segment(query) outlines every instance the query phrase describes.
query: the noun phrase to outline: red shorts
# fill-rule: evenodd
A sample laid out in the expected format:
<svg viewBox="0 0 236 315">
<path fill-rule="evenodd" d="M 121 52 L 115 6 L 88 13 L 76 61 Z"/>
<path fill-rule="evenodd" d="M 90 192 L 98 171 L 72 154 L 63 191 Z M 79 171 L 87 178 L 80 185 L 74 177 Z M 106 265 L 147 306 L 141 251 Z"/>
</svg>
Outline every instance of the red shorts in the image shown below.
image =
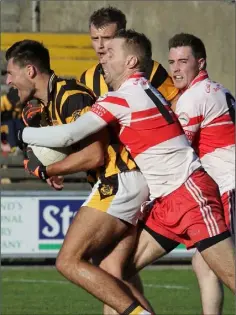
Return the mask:
<svg viewBox="0 0 236 315">
<path fill-rule="evenodd" d="M 222 203 L 223 204 L 225 221 L 228 228 L 232 235 L 233 234 L 235 233 L 234 229 L 235 217 L 235 189 L 234 189 L 224 193 L 221 197 Z"/>
<path fill-rule="evenodd" d="M 197 170 L 189 177 L 187 181 L 176 190 L 164 197 L 158 198 L 154 201 L 153 206 L 146 220 L 145 225 L 153 231 L 164 236 L 169 239 L 184 244 L 188 249 L 195 246 L 196 243 L 202 240 L 222 233 L 228 230 L 225 222 L 221 199 L 219 189 L 217 185 L 211 177 L 203 170 Z"/>
</svg>

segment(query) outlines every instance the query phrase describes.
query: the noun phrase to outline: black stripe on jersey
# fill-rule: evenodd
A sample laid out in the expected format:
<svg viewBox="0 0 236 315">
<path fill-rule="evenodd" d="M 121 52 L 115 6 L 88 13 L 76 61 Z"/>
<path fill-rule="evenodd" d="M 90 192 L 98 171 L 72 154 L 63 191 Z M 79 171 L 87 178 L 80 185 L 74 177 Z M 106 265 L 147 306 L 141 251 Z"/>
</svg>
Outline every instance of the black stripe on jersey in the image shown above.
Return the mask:
<svg viewBox="0 0 236 315">
<path fill-rule="evenodd" d="M 53 107 L 52 111 L 53 111 L 55 111 L 55 107 L 57 111 L 57 113 L 58 113 L 63 124 L 67 123 L 66 122 L 65 118 L 67 117 L 62 117 L 65 115 L 61 115 L 60 110 L 60 109 L 62 98 L 65 92 L 64 86 L 62 87 L 61 87 L 59 91 L 56 99 L 55 104 Z M 52 112 L 53 120 L 54 118 L 53 112 Z"/>
<path fill-rule="evenodd" d="M 165 70 L 161 64 L 160 63 L 151 81 L 151 83 L 156 89 L 162 85 L 164 81 L 168 78 L 168 74 L 166 70 Z"/>
<path fill-rule="evenodd" d="M 233 96 L 229 93 L 227 93 L 229 92 L 225 93 L 226 100 L 229 111 L 229 114 L 231 119 L 234 124 L 235 124 L 235 107 L 234 109 L 235 100 Z"/>
<path fill-rule="evenodd" d="M 98 64 L 95 69 L 94 71 L 93 82 L 93 92 L 94 92 L 96 96 L 100 96 L 101 92 L 100 81 L 101 70 L 101 66 L 102 65 Z"/>
<path fill-rule="evenodd" d="M 83 73 L 80 78 L 80 82 L 86 85 L 85 80 L 86 71 L 84 72 Z"/>
<path fill-rule="evenodd" d="M 60 87 L 60 89 L 57 96 L 56 103 L 56 108 L 59 115 L 63 123 L 66 123 L 66 118 L 72 115 L 74 111 L 81 109 L 82 109 L 87 106 L 92 106 L 95 102 L 96 101 L 94 97 L 91 93 L 89 89 L 84 86 L 77 81 L 73 79 L 71 80 L 65 80 L 66 84 Z M 71 90 L 77 91 L 77 93 L 68 97 L 60 112 L 61 103 L 63 95 L 68 91 L 72 91 Z M 67 102 L 68 106 L 65 106 Z M 80 93 L 83 92 L 85 93 Z"/>
<path fill-rule="evenodd" d="M 120 154 L 121 144 L 118 139 L 117 136 L 112 127 L 107 126 L 110 138 L 110 140 L 109 144 L 113 149 L 114 150 L 117 157 L 116 162 L 117 167 L 118 167 L 121 172 L 127 171 L 129 169 L 127 165 L 122 159 Z"/>
<path fill-rule="evenodd" d="M 147 65 L 145 73 L 145 76 L 149 81 L 150 79 L 153 68 L 154 64 L 154 62 L 152 59 L 151 62 Z"/>
<path fill-rule="evenodd" d="M 145 92 L 153 102 L 155 104 L 159 111 L 167 122 L 170 124 L 174 123 L 174 120 L 169 112 L 166 108 L 158 98 L 150 89 L 146 89 Z"/>
<path fill-rule="evenodd" d="M 77 117 L 77 118 L 81 115 L 86 111 L 88 107 L 90 107 L 94 104 L 94 100 L 88 94 L 76 93 L 77 94 L 70 95 L 64 103 L 63 106 L 61 110 L 60 116 L 66 121 L 67 118 L 74 116 L 74 119 L 76 115 Z"/>
<path fill-rule="evenodd" d="M 87 85 L 85 85 L 74 79 L 69 79 L 71 80 L 63 80 L 66 81 L 66 84 L 64 85 L 63 86 L 64 91 L 77 90 L 80 92 L 80 91 L 88 93 L 91 97 L 92 99 L 93 97 L 91 94 L 91 91 L 88 87 L 85 86 Z"/>
</svg>

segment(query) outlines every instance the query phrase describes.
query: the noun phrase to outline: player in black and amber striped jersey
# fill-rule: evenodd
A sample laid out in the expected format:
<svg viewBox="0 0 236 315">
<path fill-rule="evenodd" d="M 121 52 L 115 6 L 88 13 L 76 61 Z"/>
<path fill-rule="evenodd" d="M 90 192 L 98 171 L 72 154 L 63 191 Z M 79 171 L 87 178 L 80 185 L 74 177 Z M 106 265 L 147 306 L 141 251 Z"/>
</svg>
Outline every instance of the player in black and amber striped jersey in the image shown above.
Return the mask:
<svg viewBox="0 0 236 315">
<path fill-rule="evenodd" d="M 121 11 L 113 7 L 108 7 L 106 8 L 102 8 L 94 12 L 91 16 L 89 22 L 89 29 L 93 47 L 97 55 L 99 62 L 104 54 L 105 45 L 114 35 L 116 31 L 126 28 L 126 17 Z M 171 78 L 161 64 L 153 60 L 147 65 L 145 76 L 149 79 L 151 83 L 165 98 L 167 100 L 174 104 L 177 100 L 179 95 L 179 90 L 175 87 Z M 86 70 L 80 77 L 80 81 L 88 86 L 94 92 L 97 97 L 102 95 L 113 89 L 107 86 L 103 77 L 103 72 L 101 64 L 99 63 L 90 68 Z"/>
<path fill-rule="evenodd" d="M 127 151 L 123 149 L 121 144 L 113 141 L 112 133 L 105 128 L 97 133 L 86 138 L 84 142 L 79 142 L 79 151 L 68 155 L 64 160 L 45 167 L 34 154 L 31 148 L 27 149 L 28 160 L 25 161 L 25 167 L 32 174 L 44 180 L 55 175 L 61 175 L 89 170 L 104 165 L 100 170 L 99 177 L 90 194 L 77 213 L 68 231 L 57 259 L 57 269 L 69 280 L 80 286 L 103 302 L 108 304 L 121 314 L 143 314 L 144 307 L 151 311 L 144 314 L 151 314 L 152 310 L 145 298 L 137 291 L 127 297 L 124 285 L 115 275 L 110 275 L 99 267 L 91 264 L 89 259 L 100 254 L 110 246 L 115 246 L 120 239 L 125 237 L 131 240 L 130 233 L 135 230 L 141 211 L 141 204 L 149 198 L 149 191 L 146 181 Z M 7 84 L 17 87 L 20 100 L 23 104 L 32 98 L 38 99 L 41 103 L 42 109 L 40 125 L 62 125 L 75 120 L 77 116 L 81 116 L 95 102 L 95 96 L 90 89 L 75 80 L 67 80 L 58 78 L 50 69 L 49 51 L 40 42 L 25 40 L 14 44 L 6 51 L 7 67 Z M 118 271 L 122 274 L 124 266 L 133 248 L 133 241 L 124 249 L 122 254 L 124 259 L 122 265 L 116 264 Z M 112 142 L 110 146 L 110 137 Z"/>
<path fill-rule="evenodd" d="M 49 95 L 47 106 L 41 103 L 42 109 L 42 119 L 47 122 L 40 124 L 43 125 L 48 124 L 55 125 L 59 125 L 72 122 L 89 110 L 96 99 L 92 91 L 83 84 L 74 79 L 63 79 L 56 76 L 55 73 L 52 73 L 49 80 L 48 89 L 48 97 Z M 104 160 L 104 164 L 95 170 L 88 170 L 88 181 L 93 185 L 100 178 L 104 179 L 125 171 L 131 170 L 136 168 L 136 165 L 130 155 L 119 141 L 117 136 L 112 131 L 112 127 L 109 130 L 109 144 L 105 152 Z M 74 150 L 81 148 L 81 144 L 75 146 Z"/>
</svg>

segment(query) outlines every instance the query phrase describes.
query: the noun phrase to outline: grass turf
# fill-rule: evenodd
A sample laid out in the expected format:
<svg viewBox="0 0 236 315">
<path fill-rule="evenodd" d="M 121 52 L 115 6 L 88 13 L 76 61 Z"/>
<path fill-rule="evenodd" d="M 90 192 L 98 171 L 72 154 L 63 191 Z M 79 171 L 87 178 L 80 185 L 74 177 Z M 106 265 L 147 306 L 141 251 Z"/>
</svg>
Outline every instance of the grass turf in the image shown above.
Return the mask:
<svg viewBox="0 0 236 315">
<path fill-rule="evenodd" d="M 86 292 L 65 280 L 54 268 L 30 267 L 13 269 L 7 268 L 2 268 L 2 274 L 1 315 L 75 315 L 102 314 L 102 304 L 97 300 Z M 186 269 L 158 268 L 147 269 L 141 272 L 141 277 L 143 281 L 145 290 L 145 294 L 153 306 L 157 314 L 169 314 L 180 315 L 189 314 L 194 315 L 201 314 L 201 307 L 198 286 L 194 275 L 191 269 Z M 234 297 L 228 289 L 225 289 L 224 315 L 230 315 L 235 313 Z"/>
</svg>

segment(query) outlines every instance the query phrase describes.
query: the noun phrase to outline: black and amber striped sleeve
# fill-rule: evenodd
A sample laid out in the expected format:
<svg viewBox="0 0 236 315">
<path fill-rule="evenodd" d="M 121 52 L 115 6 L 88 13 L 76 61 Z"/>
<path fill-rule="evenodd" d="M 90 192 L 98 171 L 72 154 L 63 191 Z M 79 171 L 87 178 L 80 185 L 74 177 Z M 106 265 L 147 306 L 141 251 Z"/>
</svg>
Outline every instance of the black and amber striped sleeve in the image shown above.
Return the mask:
<svg viewBox="0 0 236 315">
<path fill-rule="evenodd" d="M 146 73 L 147 78 L 148 78 L 153 86 L 169 101 L 173 100 L 178 93 L 179 91 L 174 85 L 172 80 L 168 73 L 163 66 L 156 61 L 152 61 L 148 67 Z"/>
<path fill-rule="evenodd" d="M 64 123 L 69 123 L 74 121 L 81 115 L 86 112 L 90 110 L 91 106 L 95 103 L 96 99 L 92 91 L 91 91 L 86 87 L 83 85 L 79 85 L 77 89 L 71 89 L 71 87 L 66 88 L 65 86 L 64 89 L 64 93 L 62 97 L 61 96 L 60 112 L 60 116 L 63 124 Z"/>
<path fill-rule="evenodd" d="M 79 81 L 88 87 L 94 92 L 96 96 L 100 96 L 100 73 L 98 70 L 100 67 L 99 63 L 91 68 L 86 70 L 81 76 Z"/>
</svg>

